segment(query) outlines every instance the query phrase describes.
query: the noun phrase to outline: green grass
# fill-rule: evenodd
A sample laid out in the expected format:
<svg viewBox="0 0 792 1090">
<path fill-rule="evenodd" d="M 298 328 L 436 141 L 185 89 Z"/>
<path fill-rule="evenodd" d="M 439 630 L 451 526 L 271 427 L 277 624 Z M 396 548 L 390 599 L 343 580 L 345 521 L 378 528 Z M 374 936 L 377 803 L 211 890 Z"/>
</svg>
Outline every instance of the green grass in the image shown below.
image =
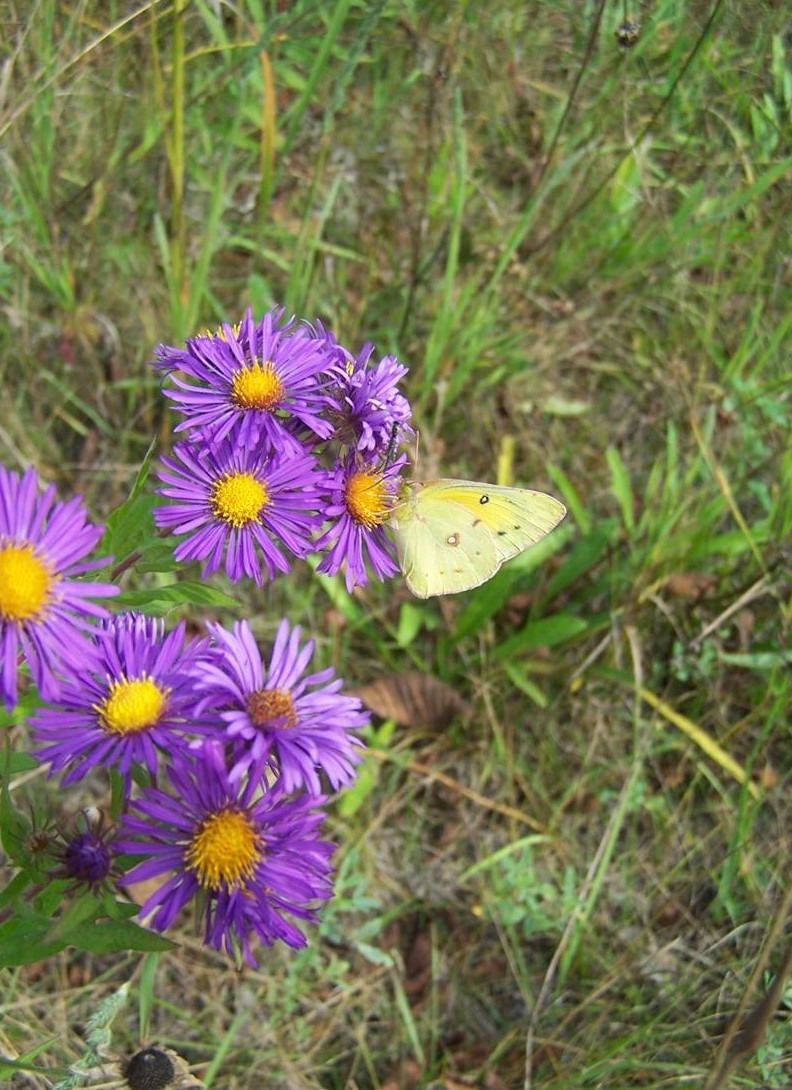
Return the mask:
<svg viewBox="0 0 792 1090">
<path fill-rule="evenodd" d="M 410 365 L 409 391 L 420 430 L 419 476 L 503 477 L 561 495 L 571 512 L 563 528 L 469 595 L 419 604 L 395 581 L 350 600 L 336 582 L 303 573 L 239 604 L 264 636 L 284 612 L 312 628 L 324 656 L 354 685 L 419 667 L 461 693 L 466 711 L 449 726 L 380 727 L 363 789 L 334 818 L 339 891 L 308 951 L 266 953 L 260 971 L 239 976 L 184 928 L 182 948 L 142 970 L 134 959 L 62 958 L 6 976 L 0 990 L 0 1053 L 19 1058 L 49 1042 L 35 1063 L 61 1067 L 82 1053 L 81 1024 L 99 1000 L 130 978 L 132 1001 L 114 1018 L 114 1049 L 135 1048 L 140 1000 L 148 1038 L 177 1048 L 222 1087 L 513 1088 L 702 1086 L 788 882 L 792 460 L 790 425 L 792 50 L 784 5 L 663 1 L 641 6 L 642 38 L 629 52 L 615 46 L 623 3 L 276 2 L 107 4 L 8 1 L 2 50 L 0 268 L 3 463 L 32 464 L 103 517 L 127 498 L 153 436 L 167 444 L 170 424 L 148 365 L 154 346 L 275 303 L 326 322 L 346 344 L 372 340 Z M 734 1087 L 786 1086 L 792 1069 L 792 1034 L 784 1012 L 730 1079 Z M 124 579 L 130 593 L 154 578 L 131 570 Z"/>
</svg>

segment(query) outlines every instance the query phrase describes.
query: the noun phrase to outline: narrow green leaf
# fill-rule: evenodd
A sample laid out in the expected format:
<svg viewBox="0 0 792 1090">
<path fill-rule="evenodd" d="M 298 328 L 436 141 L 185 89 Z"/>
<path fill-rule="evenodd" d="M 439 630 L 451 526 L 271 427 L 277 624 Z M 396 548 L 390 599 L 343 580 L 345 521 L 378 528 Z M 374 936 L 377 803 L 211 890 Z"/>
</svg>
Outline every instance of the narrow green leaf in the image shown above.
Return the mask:
<svg viewBox="0 0 792 1090">
<path fill-rule="evenodd" d="M 615 448 L 611 447 L 606 450 L 606 459 L 611 472 L 611 487 L 621 509 L 624 524 L 628 532 L 632 533 L 635 527 L 633 504 L 633 495 L 629 477 L 629 473 L 621 456 Z"/>
<path fill-rule="evenodd" d="M 597 564 L 609 549 L 618 530 L 617 525 L 614 520 L 575 542 L 570 552 L 544 589 L 544 598 L 549 600 L 573 583 Z"/>
<path fill-rule="evenodd" d="M 547 464 L 547 471 L 559 490 L 572 518 L 584 535 L 589 534 L 591 527 L 591 519 L 577 491 L 570 480 L 559 466 Z"/>
<path fill-rule="evenodd" d="M 524 693 L 538 706 L 543 709 L 547 707 L 549 703 L 547 696 L 536 683 L 526 676 L 524 672 L 511 662 L 507 661 L 504 664 L 504 669 L 507 675 L 517 689 Z"/>
<path fill-rule="evenodd" d="M 552 647 L 594 630 L 607 621 L 602 621 L 598 624 L 569 614 L 557 614 L 547 618 L 528 623 L 523 629 L 500 645 L 495 652 L 496 659 L 502 661 L 515 654 L 540 647 Z"/>
<path fill-rule="evenodd" d="M 29 820 L 14 806 L 9 787 L 11 756 L 10 745 L 6 743 L 3 761 L 3 773 L 0 785 L 0 841 L 11 861 L 22 866 L 27 860 L 25 849 L 25 840 L 31 828 Z"/>
<path fill-rule="evenodd" d="M 155 981 L 157 970 L 159 966 L 159 957 L 157 953 L 151 953 L 144 956 L 140 979 L 139 989 L 140 1033 L 142 1039 L 146 1039 L 148 1036 L 151 1013 L 153 1009 L 155 1000 Z"/>
</svg>

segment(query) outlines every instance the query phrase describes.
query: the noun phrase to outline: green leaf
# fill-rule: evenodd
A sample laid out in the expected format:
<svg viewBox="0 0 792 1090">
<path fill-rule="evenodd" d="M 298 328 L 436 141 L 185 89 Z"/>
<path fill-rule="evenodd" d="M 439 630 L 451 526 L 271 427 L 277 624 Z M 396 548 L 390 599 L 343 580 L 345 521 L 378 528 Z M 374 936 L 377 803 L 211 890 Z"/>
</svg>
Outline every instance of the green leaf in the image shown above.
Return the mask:
<svg viewBox="0 0 792 1090">
<path fill-rule="evenodd" d="M 68 944 L 64 941 L 46 943 L 44 939 L 50 921 L 42 919 L 28 919 L 18 916 L 0 926 L 0 966 L 5 967 L 21 966 L 34 963 L 60 951 Z"/>
<path fill-rule="evenodd" d="M 132 902 L 125 900 L 117 900 L 109 889 L 105 889 L 101 897 L 102 913 L 110 919 L 128 919 L 139 914 L 139 907 Z"/>
<path fill-rule="evenodd" d="M 101 550 L 112 555 L 117 562 L 128 556 L 145 537 L 154 537 L 153 522 L 151 514 L 156 501 L 154 496 L 144 496 L 142 492 L 148 477 L 156 441 L 152 440 L 147 450 L 129 497 L 107 518 L 105 532 L 101 545 Z"/>
<path fill-rule="evenodd" d="M 544 596 L 548 601 L 596 565 L 611 545 L 618 531 L 618 526 L 614 519 L 586 536 L 576 541 L 567 557 L 544 589 Z"/>
<path fill-rule="evenodd" d="M 423 628 L 426 611 L 420 607 L 410 602 L 406 602 L 400 607 L 398 625 L 396 635 L 396 641 L 399 647 L 404 649 L 410 646 Z"/>
<path fill-rule="evenodd" d="M 505 672 L 516 688 L 523 692 L 541 708 L 546 708 L 549 703 L 547 696 L 536 683 L 526 676 L 524 672 L 513 663 L 508 661 L 503 664 Z"/>
<path fill-rule="evenodd" d="M 585 536 L 591 529 L 591 519 L 577 491 L 570 480 L 560 467 L 550 464 L 547 468 L 549 475 L 559 490 L 573 520 Z"/>
<path fill-rule="evenodd" d="M 731 653 L 722 651 L 718 652 L 718 656 L 721 661 L 728 664 L 743 668 L 761 671 L 766 671 L 787 665 L 792 664 L 792 651 L 783 651 L 779 649 L 749 653 Z"/>
<path fill-rule="evenodd" d="M 393 968 L 394 964 L 392 956 L 388 952 L 361 941 L 357 941 L 355 945 L 356 950 L 368 961 L 372 964 L 387 968 Z"/>
<path fill-rule="evenodd" d="M 102 913 L 101 898 L 89 891 L 88 891 L 81 894 L 71 901 L 63 912 L 46 934 L 46 941 L 58 941 L 62 939 L 69 941 L 69 934 L 89 920 L 96 920 Z"/>
<path fill-rule="evenodd" d="M 207 584 L 184 581 L 150 589 L 124 592 L 113 599 L 114 606 L 119 606 L 125 609 L 138 609 L 155 616 L 166 613 L 176 606 L 187 604 L 209 605 L 221 608 L 232 608 L 236 610 L 238 606 L 236 600 L 223 592 Z"/>
<path fill-rule="evenodd" d="M 358 767 L 358 775 L 353 786 L 343 792 L 337 803 L 337 811 L 340 816 L 346 818 L 350 817 L 358 811 L 375 788 L 377 784 L 379 775 L 379 767 L 374 758 L 367 758 L 363 764 Z"/>
<path fill-rule="evenodd" d="M 606 452 L 606 459 L 611 472 L 611 484 L 612 490 L 620 506 L 625 527 L 631 534 L 635 527 L 633 504 L 633 495 L 628 471 L 618 451 L 611 446 Z"/>
<path fill-rule="evenodd" d="M 61 904 L 69 888 L 70 882 L 65 878 L 58 878 L 41 887 L 36 893 L 34 904 L 36 912 L 41 918 L 45 918 L 51 923 L 52 917 Z"/>
<path fill-rule="evenodd" d="M 619 229 L 624 230 L 624 223 L 629 221 L 630 215 L 641 199 L 641 170 L 637 154 L 634 152 L 624 157 L 613 178 L 610 187 L 610 200 L 611 206 L 619 221 Z"/>
<path fill-rule="evenodd" d="M 20 1056 L 18 1060 L 11 1060 L 5 1057 L 0 1057 L 0 1081 L 5 1081 L 16 1073 L 23 1072 L 40 1075 L 44 1084 L 50 1084 L 54 1074 L 62 1072 L 65 1074 L 65 1069 L 61 1069 L 49 1067 L 45 1068 L 37 1068 L 30 1062 L 51 1047 L 57 1038 L 53 1037 L 44 1040 Z"/>
<path fill-rule="evenodd" d="M 7 772 L 12 776 L 30 771 L 39 767 L 40 762 L 33 757 L 23 752 L 14 752 L 10 754 Z"/>
<path fill-rule="evenodd" d="M 30 884 L 32 880 L 32 876 L 25 871 L 19 871 L 13 878 L 0 892 L 0 910 L 13 903 L 24 891 Z"/>
<path fill-rule="evenodd" d="M 127 501 L 114 513 L 116 517 L 111 527 L 106 531 L 103 545 L 117 563 L 127 557 L 147 540 L 156 540 L 156 537 L 152 513 L 156 503 L 155 497 L 151 495 L 141 495 Z"/>
<path fill-rule="evenodd" d="M 157 953 L 151 953 L 146 955 L 143 961 L 139 984 L 139 1007 L 140 1015 L 139 1019 L 141 1039 L 146 1039 L 149 1035 L 149 1028 L 151 1017 L 151 1013 L 155 1005 L 155 980 L 160 961 Z"/>
<path fill-rule="evenodd" d="M 591 402 L 565 397 L 561 395 L 550 395 L 544 401 L 541 406 L 543 413 L 563 417 L 575 417 L 583 415 L 591 411 L 593 407 Z"/>
<path fill-rule="evenodd" d="M 175 949 L 177 945 L 163 936 L 127 921 L 109 920 L 97 924 L 85 925 L 70 934 L 70 943 L 79 949 L 94 953 L 108 953 L 132 950 L 147 952 L 165 951 Z"/>
<path fill-rule="evenodd" d="M 552 647 L 580 636 L 601 626 L 606 620 L 595 623 L 570 614 L 556 614 L 556 615 L 529 623 L 520 631 L 500 645 L 495 652 L 495 657 L 501 661 L 517 653 L 541 647 Z"/>
<path fill-rule="evenodd" d="M 10 780 L 9 770 L 11 763 L 11 748 L 6 744 L 3 760 L 3 773 L 0 788 L 0 840 L 5 851 L 11 860 L 18 865 L 24 865 L 27 861 L 27 853 L 25 849 L 25 842 L 31 828 L 30 821 L 25 817 L 14 806 L 9 788 Z"/>
<path fill-rule="evenodd" d="M 175 559 L 173 554 L 174 548 L 171 542 L 157 539 L 150 542 L 140 549 L 140 558 L 135 561 L 134 568 L 136 572 L 157 573 L 168 573 L 178 570 L 181 566 Z"/>
<path fill-rule="evenodd" d="M 346 589 L 344 581 L 340 575 L 327 575 L 318 573 L 314 572 L 314 577 L 317 583 L 327 596 L 331 602 L 348 621 L 354 623 L 361 621 L 363 614 L 357 602 Z M 314 569 L 319 562 L 319 558 L 308 557 L 308 562 Z"/>
</svg>

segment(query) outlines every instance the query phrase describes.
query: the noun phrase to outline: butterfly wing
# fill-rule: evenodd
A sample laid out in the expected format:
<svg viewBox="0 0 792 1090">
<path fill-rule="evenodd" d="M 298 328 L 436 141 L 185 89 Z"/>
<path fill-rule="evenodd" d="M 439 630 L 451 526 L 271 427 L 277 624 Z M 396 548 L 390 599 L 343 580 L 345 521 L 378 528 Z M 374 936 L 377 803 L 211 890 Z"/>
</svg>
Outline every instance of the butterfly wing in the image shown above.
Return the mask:
<svg viewBox="0 0 792 1090">
<path fill-rule="evenodd" d="M 394 532 L 399 563 L 410 591 L 420 598 L 462 591 L 478 585 L 495 573 L 500 565 L 491 537 L 483 525 L 476 525 L 469 512 L 442 499 L 424 502 L 422 490 L 407 500 L 394 519 Z"/>
<path fill-rule="evenodd" d="M 564 505 L 552 497 L 540 492 L 458 480 L 443 479 L 414 485 L 414 492 L 395 512 L 392 520 L 400 565 L 410 590 L 419 597 L 461 592 L 479 585 L 493 576 L 504 562 L 540 540 L 558 524 L 567 512 Z"/>
</svg>

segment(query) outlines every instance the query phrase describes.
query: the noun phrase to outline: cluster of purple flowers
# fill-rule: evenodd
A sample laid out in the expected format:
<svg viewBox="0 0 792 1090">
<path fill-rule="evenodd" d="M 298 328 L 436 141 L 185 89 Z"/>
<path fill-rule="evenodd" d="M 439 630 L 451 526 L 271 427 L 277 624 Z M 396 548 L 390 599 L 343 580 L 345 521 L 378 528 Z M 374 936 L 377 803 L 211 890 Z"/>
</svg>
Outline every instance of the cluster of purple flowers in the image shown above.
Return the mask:
<svg viewBox="0 0 792 1090">
<path fill-rule="evenodd" d="M 160 345 L 154 366 L 166 376 L 163 392 L 183 418 L 174 430 L 187 436 L 174 445 L 172 457 L 164 459 L 159 492 L 168 502 L 155 511 L 156 525 L 183 537 L 175 549 L 176 560 L 202 560 L 204 575 L 223 567 L 232 581 L 248 577 L 258 582 L 289 570 L 291 557 L 302 558 L 314 551 L 324 554 L 317 570 L 331 574 L 345 568 L 347 590 L 367 582 L 370 573 L 380 581 L 399 570 L 384 526 L 397 497 L 405 455 L 392 456 L 410 436 L 410 405 L 397 386 L 408 370 L 391 355 L 373 363 L 373 345 L 367 344 L 357 356 L 339 344 L 329 331 L 286 320 L 278 307 L 256 323 L 249 310 L 242 322 L 188 340 L 183 350 Z"/>
<path fill-rule="evenodd" d="M 142 859 L 119 880 L 127 885 L 155 878 L 161 882 L 140 910 L 156 930 L 167 930 L 188 901 L 200 904 L 206 943 L 255 964 L 250 939 L 301 946 L 306 940 L 294 921 L 315 921 L 317 908 L 332 895 L 331 844 L 319 838 L 326 792 L 351 784 L 361 758 L 357 733 L 370 721 L 359 699 L 345 695 L 333 669 L 311 670 L 314 644 L 283 619 L 264 658 L 248 623 L 206 624 L 207 635 L 189 638 L 184 623 L 167 632 L 162 621 L 129 612 L 111 616 L 99 601 L 119 593 L 117 585 L 80 578 L 109 562 L 88 559 L 103 531 L 88 521 L 81 498 L 59 503 L 51 486 L 42 493 L 32 468 L 21 475 L 0 468 L 0 694 L 10 710 L 16 705 L 21 658 L 45 703 L 29 717 L 36 756 L 71 785 L 98 768 L 113 768 L 123 786 L 124 806 L 119 828 L 110 834 L 87 823 L 59 854 L 62 873 L 94 886 L 109 876 L 118 852 Z M 353 356 L 326 329 L 287 322 L 278 308 L 256 323 L 249 312 L 239 326 L 196 337 L 182 349 L 159 346 L 156 365 L 167 377 L 165 392 L 184 418 L 175 430 L 186 433 L 162 462 L 156 523 L 183 537 L 174 551 L 178 560 L 201 559 L 206 575 L 222 565 L 231 580 L 272 578 L 312 550 L 324 551 L 318 570 L 333 573 L 345 566 L 349 589 L 373 575 L 381 579 L 395 572 L 394 553 L 383 528 L 398 490 L 403 457 L 391 458 L 410 433 L 410 406 L 396 388 L 406 370 L 390 355 L 372 365 L 372 346 Z"/>
</svg>

